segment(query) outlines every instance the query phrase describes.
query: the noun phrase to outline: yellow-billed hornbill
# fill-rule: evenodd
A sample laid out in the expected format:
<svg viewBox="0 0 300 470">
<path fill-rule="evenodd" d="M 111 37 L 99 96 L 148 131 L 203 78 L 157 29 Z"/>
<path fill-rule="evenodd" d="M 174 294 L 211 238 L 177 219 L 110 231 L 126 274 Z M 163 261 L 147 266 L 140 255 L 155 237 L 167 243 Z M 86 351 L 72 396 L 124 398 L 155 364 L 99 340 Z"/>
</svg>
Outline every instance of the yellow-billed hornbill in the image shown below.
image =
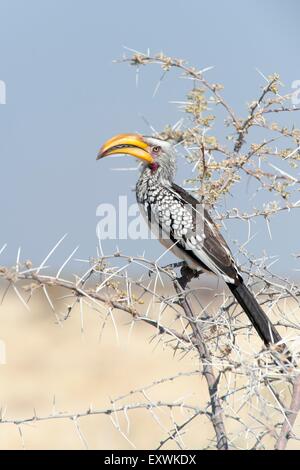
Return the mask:
<svg viewBox="0 0 300 470">
<path fill-rule="evenodd" d="M 127 154 L 141 159 L 144 163 L 142 172 L 136 186 L 136 195 L 141 211 L 152 229 L 164 246 L 169 248 L 177 257 L 184 260 L 191 269 L 209 271 L 222 278 L 251 321 L 257 332 L 266 345 L 277 343 L 281 340 L 280 335 L 245 284 L 226 242 L 203 205 L 185 190 L 174 183 L 176 168 L 176 157 L 174 148 L 171 143 L 156 138 L 143 136 L 135 134 L 120 134 L 107 141 L 102 147 L 98 155 L 98 159 L 115 154 Z"/>
</svg>

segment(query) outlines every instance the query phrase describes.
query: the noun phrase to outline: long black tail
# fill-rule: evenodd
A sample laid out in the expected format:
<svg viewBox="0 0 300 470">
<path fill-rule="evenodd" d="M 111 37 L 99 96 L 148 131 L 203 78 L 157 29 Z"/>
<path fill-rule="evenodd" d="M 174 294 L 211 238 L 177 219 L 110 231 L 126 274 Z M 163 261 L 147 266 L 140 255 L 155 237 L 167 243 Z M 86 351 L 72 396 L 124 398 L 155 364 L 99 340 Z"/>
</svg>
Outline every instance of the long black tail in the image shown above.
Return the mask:
<svg viewBox="0 0 300 470">
<path fill-rule="evenodd" d="M 242 280 L 238 285 L 228 284 L 229 288 L 247 315 L 259 335 L 266 345 L 273 344 L 278 342 L 282 339 L 278 332 L 269 319 L 256 300 L 253 294 L 249 290 L 243 282 Z"/>
</svg>

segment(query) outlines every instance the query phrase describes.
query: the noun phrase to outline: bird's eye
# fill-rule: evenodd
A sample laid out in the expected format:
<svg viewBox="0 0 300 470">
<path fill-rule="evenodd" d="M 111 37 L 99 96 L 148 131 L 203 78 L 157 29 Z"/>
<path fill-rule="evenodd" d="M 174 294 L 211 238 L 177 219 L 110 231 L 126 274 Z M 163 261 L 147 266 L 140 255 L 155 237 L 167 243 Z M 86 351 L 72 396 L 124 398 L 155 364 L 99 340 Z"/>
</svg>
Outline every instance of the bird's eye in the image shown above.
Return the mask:
<svg viewBox="0 0 300 470">
<path fill-rule="evenodd" d="M 152 149 L 153 153 L 158 154 L 160 153 L 161 149 L 161 147 L 159 146 L 156 146 L 152 147 Z"/>
</svg>

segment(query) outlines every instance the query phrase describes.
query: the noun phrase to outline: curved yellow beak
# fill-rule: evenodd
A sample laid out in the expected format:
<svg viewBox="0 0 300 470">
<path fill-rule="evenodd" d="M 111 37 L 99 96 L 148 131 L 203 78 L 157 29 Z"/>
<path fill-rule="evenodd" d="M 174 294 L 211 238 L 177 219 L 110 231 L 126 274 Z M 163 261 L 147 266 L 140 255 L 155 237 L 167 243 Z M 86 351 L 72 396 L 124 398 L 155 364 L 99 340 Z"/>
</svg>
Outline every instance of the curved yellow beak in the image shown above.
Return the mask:
<svg viewBox="0 0 300 470">
<path fill-rule="evenodd" d="M 142 136 L 135 134 L 119 134 L 104 143 L 99 152 L 97 158 L 97 160 L 113 154 L 127 154 L 138 158 L 150 164 L 154 162 L 153 156 L 149 153 L 149 147 L 147 143 L 143 140 Z"/>
</svg>

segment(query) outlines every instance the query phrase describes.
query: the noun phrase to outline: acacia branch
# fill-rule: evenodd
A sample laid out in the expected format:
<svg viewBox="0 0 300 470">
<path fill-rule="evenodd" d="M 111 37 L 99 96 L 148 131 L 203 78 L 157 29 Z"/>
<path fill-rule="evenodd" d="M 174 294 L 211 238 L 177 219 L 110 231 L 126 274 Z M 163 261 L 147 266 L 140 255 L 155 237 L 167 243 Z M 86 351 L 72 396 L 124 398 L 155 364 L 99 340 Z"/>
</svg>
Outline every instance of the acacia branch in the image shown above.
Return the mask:
<svg viewBox="0 0 300 470">
<path fill-rule="evenodd" d="M 286 410 L 286 419 L 283 424 L 280 433 L 279 437 L 276 443 L 275 450 L 284 450 L 286 447 L 290 438 L 292 438 L 293 434 L 293 428 L 300 409 L 300 375 L 293 381 L 293 387 L 291 404 L 289 410 Z"/>
<path fill-rule="evenodd" d="M 179 301 L 184 311 L 187 318 L 189 318 L 194 337 L 196 341 L 195 345 L 198 351 L 199 356 L 203 369 L 203 375 L 207 383 L 210 399 L 212 412 L 211 419 L 215 432 L 217 440 L 217 448 L 220 450 L 228 450 L 228 441 L 222 416 L 223 412 L 220 400 L 218 394 L 218 384 L 219 380 L 215 377 L 212 365 L 212 358 L 203 338 L 199 322 L 196 321 L 196 317 L 187 299 L 184 291 L 187 285 L 194 277 L 198 277 L 198 275 L 186 266 L 181 269 L 181 276 L 175 283 L 175 287 L 179 297 Z"/>
</svg>

